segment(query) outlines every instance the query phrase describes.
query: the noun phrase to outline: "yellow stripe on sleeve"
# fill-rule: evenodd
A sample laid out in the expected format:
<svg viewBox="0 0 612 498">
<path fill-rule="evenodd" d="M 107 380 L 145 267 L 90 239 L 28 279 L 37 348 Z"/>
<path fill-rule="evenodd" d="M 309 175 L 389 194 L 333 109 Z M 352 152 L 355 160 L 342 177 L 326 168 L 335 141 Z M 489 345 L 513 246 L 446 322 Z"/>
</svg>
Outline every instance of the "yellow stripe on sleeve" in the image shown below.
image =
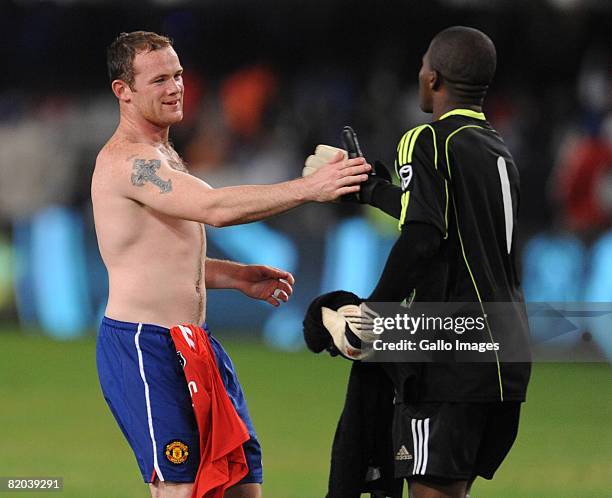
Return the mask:
<svg viewBox="0 0 612 498">
<path fill-rule="evenodd" d="M 402 159 L 404 150 L 409 142 L 411 136 L 415 130 L 415 127 L 405 133 L 400 140 L 398 144 L 397 151 L 397 158 L 395 164 L 396 173 L 399 177 L 399 167 L 403 165 Z"/>
<path fill-rule="evenodd" d="M 418 138 L 422 131 L 428 128 L 431 130 L 434 150 L 434 167 L 437 169 L 438 154 L 435 131 L 430 125 L 426 124 L 415 127 L 406 133 L 402 138 L 398 146 L 398 160 L 396 160 L 396 171 L 399 177 L 399 167 L 412 163 L 414 149 Z M 408 191 L 403 194 L 401 199 L 402 205 L 402 209 L 400 219 L 398 225 L 400 231 L 405 221 L 410 197 L 410 192 Z M 447 204 L 448 202 L 448 190 L 447 192 Z"/>
<path fill-rule="evenodd" d="M 400 217 L 398 225 L 398 229 L 401 230 L 404 223 L 410 198 L 410 191 L 405 191 L 407 192 L 404 192 L 401 198 L 401 202 L 402 208 Z"/>
</svg>

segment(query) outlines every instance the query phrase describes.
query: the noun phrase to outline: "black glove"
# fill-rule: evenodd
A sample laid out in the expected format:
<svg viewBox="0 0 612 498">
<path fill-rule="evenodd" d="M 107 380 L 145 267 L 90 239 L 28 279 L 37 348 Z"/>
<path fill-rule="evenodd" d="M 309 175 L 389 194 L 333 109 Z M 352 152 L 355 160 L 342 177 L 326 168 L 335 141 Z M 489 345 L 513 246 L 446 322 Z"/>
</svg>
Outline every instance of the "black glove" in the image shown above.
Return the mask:
<svg viewBox="0 0 612 498">
<path fill-rule="evenodd" d="M 360 190 L 357 194 L 358 200 L 361 204 L 372 204 L 374 190 L 381 185 L 389 185 L 393 183 L 389 171 L 381 161 L 376 160 L 367 180 L 360 185 Z"/>
<path fill-rule="evenodd" d="M 380 316 L 376 312 L 367 306 L 359 297 L 352 293 L 344 291 L 335 291 L 318 297 L 310 304 L 303 323 L 305 342 L 310 350 L 317 353 L 325 349 L 333 356 L 339 354 L 350 360 L 361 360 L 367 358 L 372 352 L 372 345 L 376 337 L 374 333 L 375 318 Z"/>
<path fill-rule="evenodd" d="M 350 292 L 340 290 L 324 294 L 314 299 L 308 307 L 303 323 L 303 333 L 305 342 L 307 346 L 312 352 L 317 353 L 326 350 L 333 356 L 339 355 L 339 351 L 334 345 L 332 337 L 323 324 L 321 307 L 326 307 L 336 310 L 342 306 L 349 304 L 360 304 L 361 302 L 358 296 Z"/>
<path fill-rule="evenodd" d="M 342 197 L 342 201 L 347 202 L 353 202 L 363 204 L 371 204 L 374 190 L 381 184 L 388 184 L 392 183 L 391 175 L 385 165 L 379 161 L 375 161 L 373 168 L 369 174 L 368 180 L 360 184 L 360 191 L 354 194 L 349 194 Z M 349 158 L 363 157 L 363 156 L 355 131 L 349 126 L 345 126 L 342 132 L 342 141 L 344 149 L 347 151 Z"/>
</svg>

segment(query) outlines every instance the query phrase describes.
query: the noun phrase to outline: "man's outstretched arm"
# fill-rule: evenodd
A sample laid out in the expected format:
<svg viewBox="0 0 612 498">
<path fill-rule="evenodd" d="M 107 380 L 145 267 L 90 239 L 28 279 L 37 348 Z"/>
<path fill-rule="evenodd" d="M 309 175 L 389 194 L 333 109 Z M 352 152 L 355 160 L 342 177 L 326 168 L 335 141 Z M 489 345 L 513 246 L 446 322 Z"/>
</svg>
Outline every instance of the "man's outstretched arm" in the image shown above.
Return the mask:
<svg viewBox="0 0 612 498">
<path fill-rule="evenodd" d="M 266 218 L 283 212 L 310 201 L 325 202 L 334 200 L 344 195 L 359 191 L 359 184 L 367 179 L 366 173 L 371 169 L 363 158 L 346 160 L 340 154 L 331 162 L 309 177 L 271 185 L 251 185 L 213 188 L 203 181 L 189 174 L 172 169 L 163 155 L 155 147 L 143 145 L 137 147 L 120 162 L 113 164 L 113 176 L 122 195 L 148 206 L 157 211 L 174 217 L 196 221 L 218 227 L 246 223 Z"/>
</svg>

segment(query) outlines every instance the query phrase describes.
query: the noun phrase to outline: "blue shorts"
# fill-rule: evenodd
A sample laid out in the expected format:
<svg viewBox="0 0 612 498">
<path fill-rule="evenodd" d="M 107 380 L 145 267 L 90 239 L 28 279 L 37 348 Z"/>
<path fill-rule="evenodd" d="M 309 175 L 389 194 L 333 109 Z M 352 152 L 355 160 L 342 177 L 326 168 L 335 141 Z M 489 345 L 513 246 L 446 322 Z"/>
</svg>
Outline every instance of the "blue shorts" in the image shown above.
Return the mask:
<svg viewBox="0 0 612 498">
<path fill-rule="evenodd" d="M 103 394 L 118 424 L 133 450 L 145 482 L 152 482 L 156 476 L 161 480 L 172 482 L 194 482 L 199 464 L 199 434 L 186 381 L 168 328 L 154 325 L 122 322 L 104 317 L 100 326 L 96 349 L 97 367 Z M 250 439 L 243 445 L 249 471 L 241 483 L 261 483 L 263 479 L 261 456 L 261 448 L 252 424 L 243 392 L 231 360 L 219 342 L 208 333 L 222 379 L 230 399 L 249 431 Z"/>
</svg>

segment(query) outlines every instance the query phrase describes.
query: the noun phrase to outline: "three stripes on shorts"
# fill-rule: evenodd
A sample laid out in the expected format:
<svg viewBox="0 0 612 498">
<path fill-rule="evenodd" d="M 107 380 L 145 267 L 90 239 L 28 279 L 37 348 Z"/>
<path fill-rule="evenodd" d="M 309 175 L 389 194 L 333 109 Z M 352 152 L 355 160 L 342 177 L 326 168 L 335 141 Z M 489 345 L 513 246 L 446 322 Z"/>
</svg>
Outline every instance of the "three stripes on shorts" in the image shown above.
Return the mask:
<svg viewBox="0 0 612 498">
<path fill-rule="evenodd" d="M 427 467 L 428 457 L 429 429 L 430 418 L 424 419 L 412 419 L 411 424 L 413 441 L 414 461 L 412 475 L 424 475 Z"/>
</svg>

